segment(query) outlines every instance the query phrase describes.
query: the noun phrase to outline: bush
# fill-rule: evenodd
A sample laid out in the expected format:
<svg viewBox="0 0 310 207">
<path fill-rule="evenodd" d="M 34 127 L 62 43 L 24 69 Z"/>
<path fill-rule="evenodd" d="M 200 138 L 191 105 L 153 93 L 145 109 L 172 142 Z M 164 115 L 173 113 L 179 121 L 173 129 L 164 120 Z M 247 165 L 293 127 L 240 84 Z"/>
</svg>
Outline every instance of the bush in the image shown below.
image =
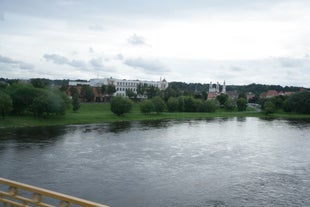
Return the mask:
<svg viewBox="0 0 310 207">
<path fill-rule="evenodd" d="M 264 104 L 264 110 L 266 114 L 270 114 L 275 112 L 276 111 L 276 107 L 272 100 L 267 100 Z"/>
<path fill-rule="evenodd" d="M 287 107 L 289 111 L 292 111 L 297 113 L 310 114 L 310 91 L 303 91 L 305 92 L 300 92 L 292 95 L 288 98 L 287 103 Z"/>
<path fill-rule="evenodd" d="M 245 111 L 247 107 L 247 100 L 244 98 L 239 98 L 237 101 L 237 105 L 238 111 Z"/>
<path fill-rule="evenodd" d="M 151 100 L 143 100 L 140 104 L 140 111 L 143 113 L 147 114 L 151 113 L 154 109 L 153 104 Z"/>
<path fill-rule="evenodd" d="M 224 108 L 228 111 L 233 111 L 235 107 L 235 104 L 233 100 L 229 98 L 228 98 L 224 104 Z"/>
<path fill-rule="evenodd" d="M 163 99 L 158 96 L 153 98 L 152 97 L 152 102 L 154 109 L 155 112 L 159 113 L 163 112 L 166 106 L 164 101 L 163 100 Z"/>
<path fill-rule="evenodd" d="M 170 97 L 167 102 L 167 107 L 169 112 L 175 112 L 179 110 L 179 103 L 178 99 L 174 97 Z"/>
<path fill-rule="evenodd" d="M 111 106 L 111 111 L 115 114 L 119 116 L 124 114 L 130 112 L 130 111 L 132 107 L 132 101 L 130 99 L 119 96 L 114 96 L 116 97 L 112 97 L 110 102 Z"/>
<path fill-rule="evenodd" d="M 12 111 L 13 107 L 13 105 L 11 97 L 7 94 L 1 91 L 0 92 L 0 111 L 2 118 L 4 118 L 6 114 L 7 114 Z"/>
<path fill-rule="evenodd" d="M 204 112 L 215 112 L 216 108 L 216 102 L 213 100 L 208 100 L 204 102 Z"/>
</svg>

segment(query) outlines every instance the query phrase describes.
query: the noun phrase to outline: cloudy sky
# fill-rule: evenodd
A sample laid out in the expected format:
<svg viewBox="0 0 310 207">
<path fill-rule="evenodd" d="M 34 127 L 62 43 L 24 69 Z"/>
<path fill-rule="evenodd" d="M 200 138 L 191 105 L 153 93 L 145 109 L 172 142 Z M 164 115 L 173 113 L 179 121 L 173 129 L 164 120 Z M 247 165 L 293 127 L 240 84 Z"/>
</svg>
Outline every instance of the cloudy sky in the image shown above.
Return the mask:
<svg viewBox="0 0 310 207">
<path fill-rule="evenodd" d="M 158 0 L 154 1 L 140 0 L 0 0 L 0 77 L 9 78 L 31 78 L 38 77 L 54 79 L 85 79 L 111 77 L 126 79 L 135 79 L 158 80 L 163 76 L 169 81 L 197 82 L 204 83 L 226 80 L 227 84 L 246 84 L 255 83 L 289 85 L 310 87 L 310 0 Z"/>
</svg>

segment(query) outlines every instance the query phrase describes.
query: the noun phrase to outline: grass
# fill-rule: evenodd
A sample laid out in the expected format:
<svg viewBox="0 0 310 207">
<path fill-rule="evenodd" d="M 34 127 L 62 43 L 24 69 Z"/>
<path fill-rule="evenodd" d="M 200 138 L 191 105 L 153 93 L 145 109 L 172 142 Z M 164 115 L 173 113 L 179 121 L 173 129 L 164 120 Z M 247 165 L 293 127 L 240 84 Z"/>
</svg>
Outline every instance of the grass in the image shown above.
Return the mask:
<svg viewBox="0 0 310 207">
<path fill-rule="evenodd" d="M 166 112 L 158 114 L 154 113 L 146 115 L 140 112 L 138 104 L 135 104 L 131 112 L 122 116 L 118 116 L 114 114 L 110 111 L 110 105 L 101 103 L 83 103 L 81 107 L 78 112 L 74 112 L 70 110 L 63 116 L 52 116 L 46 119 L 35 117 L 31 115 L 15 116 L 8 116 L 4 119 L 0 119 L 0 127 L 11 127 L 34 126 L 46 126 L 59 125 L 78 124 L 101 123 L 105 122 L 128 121 L 153 120 L 168 119 L 200 119 L 204 118 L 227 117 L 247 117 L 290 118 L 305 118 L 309 119 L 310 115 L 296 114 L 281 112 L 268 115 L 261 112 L 257 112 L 252 110 L 248 110 L 244 112 L 240 112 L 236 111 L 228 112 L 220 109 L 213 113 L 198 113 L 180 112 L 172 113 Z"/>
</svg>

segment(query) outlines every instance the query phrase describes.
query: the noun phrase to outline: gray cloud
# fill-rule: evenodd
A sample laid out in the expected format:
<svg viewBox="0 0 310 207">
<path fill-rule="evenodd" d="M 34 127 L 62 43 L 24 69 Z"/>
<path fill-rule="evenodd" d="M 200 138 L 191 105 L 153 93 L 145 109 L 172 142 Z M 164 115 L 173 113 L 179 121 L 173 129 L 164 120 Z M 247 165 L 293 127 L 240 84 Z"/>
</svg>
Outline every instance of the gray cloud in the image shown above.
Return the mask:
<svg viewBox="0 0 310 207">
<path fill-rule="evenodd" d="M 279 58 L 278 60 L 282 66 L 287 68 L 302 67 L 308 63 L 310 63 L 310 62 L 307 57 L 303 58 L 292 58 L 282 57 L 284 58 Z"/>
<path fill-rule="evenodd" d="M 94 67 L 95 68 L 103 68 L 104 66 L 102 62 L 102 58 L 94 58 L 89 61 L 90 65 Z"/>
<path fill-rule="evenodd" d="M 34 67 L 33 65 L 26 63 L 22 61 L 16 60 L 11 59 L 11 58 L 0 55 L 0 63 L 8 64 L 16 67 L 16 66 L 20 68 L 21 69 L 33 69 Z"/>
<path fill-rule="evenodd" d="M 65 57 L 60 55 L 54 54 L 44 54 L 43 58 L 44 57 L 47 61 L 52 61 L 54 63 L 62 65 L 63 64 L 68 64 L 70 61 Z"/>
<path fill-rule="evenodd" d="M 143 36 L 139 36 L 135 34 L 134 34 L 127 39 L 128 43 L 129 43 L 136 46 L 146 45 L 145 38 Z"/>
<path fill-rule="evenodd" d="M 92 25 L 88 27 L 90 30 L 97 31 L 103 31 L 103 27 L 97 24 L 93 25 Z"/>
<path fill-rule="evenodd" d="M 118 58 L 116 59 L 123 60 L 124 58 L 124 56 L 120 53 L 119 54 L 118 53 L 116 57 Z"/>
<path fill-rule="evenodd" d="M 128 59 L 124 61 L 124 65 L 125 64 L 132 67 L 136 68 L 140 68 L 144 70 L 145 72 L 149 73 L 153 73 L 153 74 L 166 72 L 168 71 L 164 65 L 158 60 L 148 60 L 140 58 L 135 58 L 137 59 Z"/>
<path fill-rule="evenodd" d="M 87 65 L 84 61 L 80 60 L 75 60 L 77 59 L 70 60 L 67 58 L 63 56 L 56 54 L 44 54 L 43 58 L 44 57 L 47 61 L 50 61 L 56 64 L 62 65 L 67 64 L 65 65 L 69 65 L 73 67 L 80 68 L 85 68 Z"/>
</svg>

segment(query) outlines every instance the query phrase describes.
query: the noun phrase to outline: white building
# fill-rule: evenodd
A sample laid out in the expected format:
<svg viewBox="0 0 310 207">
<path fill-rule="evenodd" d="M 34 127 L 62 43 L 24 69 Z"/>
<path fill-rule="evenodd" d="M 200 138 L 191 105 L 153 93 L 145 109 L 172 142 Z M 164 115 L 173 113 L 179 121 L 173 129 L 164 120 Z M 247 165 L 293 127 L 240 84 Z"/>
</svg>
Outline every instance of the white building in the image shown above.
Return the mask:
<svg viewBox="0 0 310 207">
<path fill-rule="evenodd" d="M 168 82 L 164 79 L 160 79 L 160 81 L 135 80 L 118 79 L 110 77 L 112 78 L 95 79 L 91 79 L 85 84 L 85 82 L 71 81 L 70 80 L 69 85 L 90 85 L 92 87 L 100 87 L 103 85 L 107 85 L 111 84 L 115 86 L 116 91 L 114 95 L 126 96 L 126 91 L 127 89 L 132 91 L 137 94 L 137 87 L 140 83 L 142 85 L 146 84 L 148 86 L 153 86 L 158 88 L 161 90 L 165 90 L 168 86 Z"/>
</svg>

